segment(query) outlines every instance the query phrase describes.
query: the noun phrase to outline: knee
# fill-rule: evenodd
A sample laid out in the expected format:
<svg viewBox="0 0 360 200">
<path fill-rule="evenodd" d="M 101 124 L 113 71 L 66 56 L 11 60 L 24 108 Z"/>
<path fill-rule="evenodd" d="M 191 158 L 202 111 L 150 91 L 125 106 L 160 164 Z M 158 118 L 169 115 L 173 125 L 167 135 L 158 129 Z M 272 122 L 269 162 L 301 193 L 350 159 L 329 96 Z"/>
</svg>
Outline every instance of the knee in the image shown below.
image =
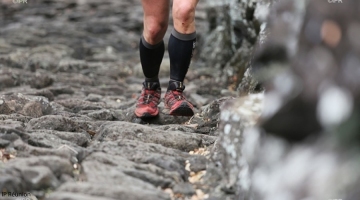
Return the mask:
<svg viewBox="0 0 360 200">
<path fill-rule="evenodd" d="M 151 44 L 156 44 L 162 40 L 167 29 L 168 22 L 166 21 L 159 21 L 154 19 L 148 18 L 150 19 L 146 19 L 144 25 L 144 36 L 147 42 L 148 42 Z"/>
<path fill-rule="evenodd" d="M 194 21 L 195 15 L 195 8 L 192 4 L 186 3 L 181 3 L 180 5 L 176 6 L 173 10 L 173 17 L 174 21 L 180 22 L 183 26 L 188 26 Z"/>
</svg>

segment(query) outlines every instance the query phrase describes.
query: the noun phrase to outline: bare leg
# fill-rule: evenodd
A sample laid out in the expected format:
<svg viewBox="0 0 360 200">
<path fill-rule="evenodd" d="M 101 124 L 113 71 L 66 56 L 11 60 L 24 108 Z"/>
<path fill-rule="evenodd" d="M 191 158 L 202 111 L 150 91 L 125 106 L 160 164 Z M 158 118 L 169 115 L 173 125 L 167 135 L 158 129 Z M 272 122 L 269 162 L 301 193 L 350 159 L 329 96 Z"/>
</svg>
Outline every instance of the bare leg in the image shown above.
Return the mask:
<svg viewBox="0 0 360 200">
<path fill-rule="evenodd" d="M 195 9 L 198 2 L 198 0 L 173 0 L 173 5 L 172 12 L 174 24 L 175 29 L 179 32 L 183 34 L 190 34 L 194 32 L 195 32 L 196 28 L 195 27 Z"/>
<path fill-rule="evenodd" d="M 158 105 L 160 101 L 161 92 L 158 75 L 165 50 L 163 38 L 168 26 L 169 16 L 169 0 L 142 0 L 142 4 L 144 12 L 144 30 L 139 45 L 140 60 L 145 78 L 141 94 L 137 101 L 135 112 L 136 117 L 153 117 L 157 116 L 159 112 Z"/>
<path fill-rule="evenodd" d="M 173 0 L 173 5 L 172 12 L 174 24 L 174 31 L 173 29 L 169 41 L 169 46 L 168 46 L 170 61 L 170 82 L 169 89 L 171 89 L 171 82 L 174 81 L 183 82 L 189 67 L 191 60 L 193 51 L 196 45 L 195 16 L 195 10 L 198 0 Z"/>
<path fill-rule="evenodd" d="M 164 100 L 164 106 L 170 110 L 168 114 L 173 115 L 190 116 L 194 115 L 193 105 L 184 97 L 183 91 L 185 87 L 183 83 L 191 61 L 193 51 L 196 45 L 195 16 L 195 10 L 198 0 L 173 0 L 173 5 L 172 12 L 174 24 L 174 29 L 169 39 L 169 43 L 168 48 L 170 60 L 170 79 L 168 88 Z"/>
<path fill-rule="evenodd" d="M 142 0 L 142 4 L 144 12 L 144 29 L 142 37 L 139 46 L 140 56 L 143 72 L 146 80 L 151 82 L 158 81 L 158 75 L 160 67 L 163 57 L 165 49 L 163 38 L 168 26 L 169 16 L 169 0 Z"/>
<path fill-rule="evenodd" d="M 144 12 L 144 30 L 143 34 L 144 38 L 149 44 L 153 45 L 157 44 L 162 41 L 163 38 L 166 32 L 168 26 L 169 16 L 169 7 L 170 5 L 169 0 L 142 0 L 142 4 Z"/>
</svg>

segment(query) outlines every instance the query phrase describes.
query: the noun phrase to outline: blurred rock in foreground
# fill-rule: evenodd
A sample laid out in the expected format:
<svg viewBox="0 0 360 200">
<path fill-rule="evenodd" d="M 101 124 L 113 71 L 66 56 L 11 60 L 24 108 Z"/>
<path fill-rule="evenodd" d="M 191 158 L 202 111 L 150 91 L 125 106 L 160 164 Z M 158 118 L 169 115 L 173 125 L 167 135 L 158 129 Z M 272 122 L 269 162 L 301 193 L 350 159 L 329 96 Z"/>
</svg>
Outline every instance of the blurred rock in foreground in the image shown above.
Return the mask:
<svg viewBox="0 0 360 200">
<path fill-rule="evenodd" d="M 301 199 L 311 200 L 320 199 L 359 199 L 358 185 L 360 181 L 359 143 L 360 139 L 360 69 L 360 44 L 357 38 L 360 32 L 360 3 L 355 0 L 338 3 L 330 3 L 321 0 L 307 1 L 284 1 L 275 3 L 269 16 L 266 38 L 255 56 L 254 67 L 257 77 L 264 83 L 266 90 L 262 114 L 258 127 L 252 127 L 249 112 L 242 112 L 249 104 L 240 99 L 225 103 L 221 108 L 220 136 L 213 154 L 214 160 L 213 166 L 214 175 L 208 178 L 218 178 L 220 190 L 214 190 L 210 199 L 296 200 Z"/>
</svg>

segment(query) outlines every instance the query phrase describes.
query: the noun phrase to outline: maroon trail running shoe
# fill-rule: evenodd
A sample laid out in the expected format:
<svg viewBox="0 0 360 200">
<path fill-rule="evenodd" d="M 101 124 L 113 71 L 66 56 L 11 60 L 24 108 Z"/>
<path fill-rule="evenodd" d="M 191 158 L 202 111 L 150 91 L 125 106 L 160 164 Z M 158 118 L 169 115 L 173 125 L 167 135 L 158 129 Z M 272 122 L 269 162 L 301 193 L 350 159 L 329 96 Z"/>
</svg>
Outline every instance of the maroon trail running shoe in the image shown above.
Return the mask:
<svg viewBox="0 0 360 200">
<path fill-rule="evenodd" d="M 193 112 L 194 107 L 189 101 L 188 102 L 184 96 L 183 91 L 185 87 L 182 82 L 171 82 L 168 90 L 166 93 L 164 98 L 164 102 L 165 108 L 170 109 L 169 113 L 170 115 L 183 116 L 193 116 L 194 114 L 194 110 Z"/>
<path fill-rule="evenodd" d="M 143 82 L 143 86 L 141 94 L 137 101 L 136 105 L 135 114 L 137 117 L 142 118 L 154 117 L 158 115 L 159 113 L 158 105 L 160 101 L 161 95 L 161 91 L 160 84 L 157 82 Z"/>
</svg>

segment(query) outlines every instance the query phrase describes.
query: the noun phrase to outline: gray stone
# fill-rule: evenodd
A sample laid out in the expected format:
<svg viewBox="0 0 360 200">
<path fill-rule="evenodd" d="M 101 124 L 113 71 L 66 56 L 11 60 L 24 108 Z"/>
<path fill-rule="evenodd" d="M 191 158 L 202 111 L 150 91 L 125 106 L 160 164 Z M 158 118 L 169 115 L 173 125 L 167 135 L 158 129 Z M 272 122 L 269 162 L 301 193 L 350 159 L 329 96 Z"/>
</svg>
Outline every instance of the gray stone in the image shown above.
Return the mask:
<svg viewBox="0 0 360 200">
<path fill-rule="evenodd" d="M 201 115 L 205 118 L 211 120 L 218 120 L 219 118 L 220 112 L 220 108 L 221 104 L 229 100 L 233 99 L 233 97 L 224 97 L 213 101 L 207 105 L 203 108 L 202 109 Z"/>
<path fill-rule="evenodd" d="M 7 115 L 13 113 L 14 111 L 10 108 L 9 107 L 4 100 L 0 99 L 0 114 L 5 114 Z"/>
<path fill-rule="evenodd" d="M 98 102 L 103 98 L 101 95 L 93 94 L 88 94 L 88 96 L 84 99 L 85 101 Z"/>
<path fill-rule="evenodd" d="M 247 68 L 244 74 L 244 76 L 239 85 L 237 89 L 239 96 L 244 96 L 249 94 L 250 93 L 254 93 L 263 91 L 264 89 L 258 81 L 254 77 L 253 69 L 250 67 L 251 68 Z"/>
<path fill-rule="evenodd" d="M 0 181 L 0 188 L 4 191 L 9 191 L 20 192 L 24 190 L 25 189 L 25 185 L 22 182 L 21 176 L 19 172 L 17 174 L 13 174 L 9 175 L 9 171 L 1 171 L 0 174 L 1 174 Z"/>
<path fill-rule="evenodd" d="M 209 136 L 203 135 L 198 135 L 191 133 L 186 134 L 176 131 L 170 132 L 166 132 L 158 130 L 155 131 L 147 126 L 129 123 L 127 122 L 108 122 L 103 124 L 100 128 L 100 132 L 95 137 L 95 139 L 101 141 L 105 141 L 117 139 L 124 139 L 137 140 L 142 141 L 148 143 L 157 143 L 162 145 L 166 147 L 169 147 L 186 151 L 189 151 L 204 145 L 209 145 L 214 142 L 214 138 Z"/>
<path fill-rule="evenodd" d="M 90 163 L 94 160 L 96 160 L 96 165 L 106 165 L 106 167 L 111 167 L 129 176 L 143 181 L 151 184 L 155 186 L 159 186 L 163 188 L 167 187 L 171 187 L 174 183 L 182 181 L 181 176 L 178 171 L 167 171 L 150 163 L 138 163 L 131 161 L 131 156 L 126 156 L 126 153 L 122 154 L 122 152 L 127 152 L 123 150 L 121 151 L 117 151 L 114 148 L 114 152 L 110 152 L 106 153 L 98 152 L 93 153 L 85 159 Z M 93 177 L 98 176 L 97 174 Z M 109 174 L 105 176 L 110 176 Z M 108 146 L 111 148 L 111 145 Z"/>
<path fill-rule="evenodd" d="M 74 60 L 68 59 L 64 59 L 60 61 L 56 70 L 59 72 L 77 72 L 84 69 L 87 69 L 87 65 L 86 61 L 82 60 Z"/>
<path fill-rule="evenodd" d="M 162 173 L 150 169 L 154 167 L 149 164 L 139 164 L 129 160 L 132 157 L 124 158 L 119 151 L 112 153 L 110 152 L 107 154 L 99 152 L 93 153 L 85 159 L 82 163 L 83 174 L 87 176 L 87 181 L 99 183 L 100 182 L 108 183 L 112 183 L 118 185 L 127 184 L 125 183 L 129 182 L 133 183 L 140 187 L 150 188 L 154 186 L 164 188 L 171 187 L 174 181 L 179 181 L 180 179 L 175 178 L 180 176 L 178 175 L 175 176 L 168 172 Z M 123 149 L 122 152 L 126 152 Z"/>
<path fill-rule="evenodd" d="M 11 134 L 2 134 L 1 133 L 0 138 L 2 138 L 4 141 L 5 139 L 4 144 L 6 144 L 6 141 L 10 141 L 13 142 L 18 139 L 20 139 L 19 135 L 18 135 L 14 133 L 9 133 Z"/>
<path fill-rule="evenodd" d="M 36 118 L 43 116 L 42 110 L 41 107 L 41 103 L 37 102 L 29 102 L 25 104 L 21 112 L 21 114 L 23 114 L 31 117 Z"/>
<path fill-rule="evenodd" d="M 17 79 L 14 79 L 10 74 L 10 76 L 7 74 L 0 74 L 0 89 L 1 89 L 17 86 L 18 84 L 16 80 Z"/>
<path fill-rule="evenodd" d="M 30 49 L 30 55 L 27 62 L 28 68 L 33 69 L 39 69 L 54 70 L 62 58 L 63 58 L 71 54 L 72 50 L 72 49 L 67 46 L 61 44 L 58 44 L 54 45 L 41 45 Z"/>
<path fill-rule="evenodd" d="M 74 92 L 73 88 L 72 90 L 71 87 L 67 86 L 55 86 L 57 87 L 52 86 L 52 87 L 47 88 L 56 96 L 60 95 L 61 94 L 73 94 Z"/>
<path fill-rule="evenodd" d="M 33 166 L 31 167 L 22 167 L 19 169 L 21 173 L 23 179 L 26 183 L 27 184 L 29 189 L 34 190 L 38 190 L 44 188 L 56 188 L 59 184 L 59 182 L 53 174 L 48 167 L 42 166 Z"/>
<path fill-rule="evenodd" d="M 102 110 L 98 111 L 95 111 L 88 114 L 88 116 L 94 119 L 100 120 L 104 120 L 109 121 L 113 120 L 114 118 L 112 114 L 109 110 Z"/>
<path fill-rule="evenodd" d="M 23 166 L 33 167 L 36 166 L 46 166 L 56 177 L 60 177 L 61 174 L 65 174 L 72 175 L 73 173 L 73 167 L 69 160 L 55 156 L 37 156 L 39 157 L 19 158 L 12 160 L 10 160 L 8 164 L 9 167 L 15 168 Z"/>
<path fill-rule="evenodd" d="M 120 155 L 127 158 L 127 159 L 137 163 L 141 163 L 145 164 L 149 163 L 165 170 L 172 172 L 177 172 L 177 177 L 181 177 L 184 181 L 188 175 L 188 173 L 185 169 L 185 160 L 188 154 L 183 153 L 178 150 L 167 148 L 160 145 L 154 144 L 148 144 L 140 142 L 122 139 L 117 142 L 104 141 L 92 147 L 107 153 L 111 153 L 116 155 Z M 121 148 L 119 149 L 119 145 Z"/>
<path fill-rule="evenodd" d="M 120 172 L 121 167 L 115 167 L 111 165 L 108 165 L 100 163 L 95 160 L 85 160 L 82 164 L 83 173 L 87 178 L 87 182 L 93 184 L 104 184 L 115 185 L 119 187 L 123 187 L 124 188 L 128 186 L 128 183 L 132 183 L 138 187 L 139 188 L 141 188 L 145 190 L 154 190 L 155 188 L 154 186 L 150 184 L 145 182 L 140 179 L 127 175 L 121 171 Z"/>
<path fill-rule="evenodd" d="M 195 133 L 195 129 L 189 126 L 184 125 L 170 124 L 169 125 L 165 125 L 159 126 L 154 127 L 154 128 L 166 131 L 178 131 L 190 133 Z"/>
<path fill-rule="evenodd" d="M 81 128 L 77 122 L 69 118 L 64 117 L 56 115 L 48 115 L 38 118 L 37 118 L 30 120 L 27 126 L 27 129 L 31 130 L 32 129 L 45 129 L 61 131 L 68 131 L 72 132 L 81 129 Z"/>
<path fill-rule="evenodd" d="M 73 112 L 76 113 L 80 111 L 81 110 L 101 110 L 104 106 L 105 108 L 105 104 L 101 102 L 93 102 L 85 101 L 74 99 L 68 99 L 64 100 L 60 100 L 55 102 L 69 109 Z"/>
<path fill-rule="evenodd" d="M 28 93 L 29 95 L 42 96 L 46 97 L 49 101 L 53 101 L 54 99 L 54 95 L 50 90 L 46 89 L 41 89 L 43 90 L 39 90 L 32 93 Z"/>
<path fill-rule="evenodd" d="M 0 121 L 0 133 L 2 133 L 6 135 L 11 134 L 15 134 L 22 138 L 23 140 L 27 140 L 28 136 L 29 137 L 27 133 L 25 133 L 25 130 L 22 122 L 15 121 L 11 120 L 3 120 L 5 121 Z"/>
<path fill-rule="evenodd" d="M 207 166 L 207 171 L 212 172 L 206 174 L 206 180 L 209 180 L 215 189 L 210 192 L 212 196 L 223 196 L 224 199 L 226 195 L 234 196 L 231 198 L 242 199 L 246 199 L 250 197 L 250 184 L 249 175 L 247 172 L 247 165 L 242 153 L 243 134 L 246 128 L 253 126 L 261 113 L 262 94 L 254 94 L 249 96 L 234 99 L 223 102 L 220 109 L 221 109 L 219 129 L 219 137 L 214 146 L 211 155 L 212 164 Z M 215 180 L 217 184 L 214 186 Z"/>
<path fill-rule="evenodd" d="M 33 146 L 50 148 L 50 147 L 54 148 L 58 148 L 63 145 L 65 144 L 71 146 L 79 146 L 83 147 L 87 145 L 90 141 L 90 136 L 88 133 L 72 132 L 57 131 L 47 130 L 39 130 L 37 131 L 33 131 L 30 135 L 30 139 L 29 137 L 28 143 Z"/>
<path fill-rule="evenodd" d="M 32 119 L 31 117 L 22 115 L 21 114 L 13 113 L 14 114 L 4 115 L 0 115 L 0 119 L 4 121 L 7 120 L 12 120 L 17 121 L 23 123 L 25 123 Z"/>
<path fill-rule="evenodd" d="M 125 174 L 130 176 L 141 180 L 145 182 L 151 183 L 153 185 L 157 187 L 163 188 L 167 188 L 172 187 L 173 183 L 174 182 L 170 179 L 164 178 L 160 178 L 156 175 L 148 172 L 136 170 L 134 170 L 129 169 L 124 171 Z"/>
<path fill-rule="evenodd" d="M 209 29 L 210 33 L 206 37 L 203 51 L 201 53 L 201 59 L 206 60 L 207 66 L 214 66 L 214 67 L 222 70 L 221 79 L 226 85 L 236 89 L 241 81 L 247 68 L 249 68 L 253 49 L 257 40 L 260 29 L 258 20 L 255 18 L 254 13 L 257 1 L 249 0 L 237 1 L 231 0 L 222 2 L 214 1 L 209 1 L 207 10 L 209 25 Z"/>
<path fill-rule="evenodd" d="M 83 75 L 84 74 L 65 72 L 57 72 L 58 76 L 54 77 L 55 81 L 56 82 L 68 85 L 76 88 L 82 86 L 82 87 L 87 86 L 91 86 L 95 84 L 94 81 L 95 81 L 93 78 Z"/>
<path fill-rule="evenodd" d="M 46 200 L 114 200 L 118 198 L 104 198 L 99 196 L 87 195 L 78 193 L 64 192 L 51 192 L 46 198 Z"/>
<path fill-rule="evenodd" d="M 182 194 L 186 196 L 191 196 L 195 194 L 195 191 L 193 187 L 190 183 L 178 183 L 180 184 L 176 184 L 173 189 L 174 194 Z"/>
<path fill-rule="evenodd" d="M 198 155 L 200 156 L 194 156 L 189 158 L 190 167 L 190 171 L 194 172 L 196 173 L 201 171 L 206 170 L 207 166 L 207 161 L 206 157 L 202 156 Z"/>
<path fill-rule="evenodd" d="M 200 113 L 193 116 L 188 122 L 190 127 L 195 127 L 194 130 L 197 133 L 205 134 L 210 135 L 216 134 L 215 131 L 217 128 L 219 123 L 220 113 L 220 107 L 222 103 L 228 100 L 233 99 L 233 97 L 224 97 L 215 100 L 208 104 L 202 107 Z"/>
<path fill-rule="evenodd" d="M 10 141 L 6 140 L 0 138 L 0 148 L 4 148 L 8 146 L 10 143 Z"/>
<path fill-rule="evenodd" d="M 24 95 L 20 93 L 16 93 L 18 94 L 8 95 L 4 95 L 3 94 L 1 102 L 2 101 L 6 102 L 3 105 L 4 112 L 5 112 L 7 106 L 8 114 L 12 112 L 15 112 L 26 116 L 35 117 L 40 117 L 44 115 L 50 114 L 52 111 L 52 109 L 47 99 L 43 97 L 37 96 Z M 12 111 L 9 113 L 9 109 L 10 110 Z M 6 114 L 6 113 L 2 113 L 2 114 Z"/>
<path fill-rule="evenodd" d="M 54 174 L 64 172 L 64 168 L 55 172 L 51 168 L 51 171 L 49 167 L 45 166 L 40 162 L 25 160 L 20 159 L 20 161 L 16 161 L 15 165 L 13 160 L 10 160 L 8 165 L 0 171 L 1 176 L 0 183 L 2 190 L 16 192 L 36 190 L 39 190 L 43 188 L 53 188 L 58 187 L 60 183 Z M 20 163 L 23 165 L 16 165 Z"/>
<path fill-rule="evenodd" d="M 37 147 L 32 146 L 24 143 L 18 140 L 17 139 L 14 143 L 14 148 L 16 148 L 16 153 L 17 157 L 22 157 L 26 158 L 34 156 L 50 156 L 50 157 L 54 156 L 59 158 L 60 159 L 64 159 L 72 162 L 75 163 L 81 160 L 87 155 L 86 152 L 81 152 L 81 151 L 77 154 L 71 150 L 66 148 L 58 149 L 43 148 Z M 52 165 L 48 165 L 46 166 L 50 166 Z M 53 173 L 57 174 L 56 172 Z M 78 150 L 80 149 L 75 149 Z"/>
<path fill-rule="evenodd" d="M 54 80 L 50 77 L 48 75 L 40 74 L 42 75 L 38 74 L 35 74 L 37 75 L 33 77 L 32 80 L 29 81 L 30 86 L 37 89 L 41 89 L 49 86 L 53 84 Z"/>
<path fill-rule="evenodd" d="M 129 184 L 125 185 L 118 186 L 113 184 L 105 184 L 93 183 L 80 182 L 76 183 L 66 183 L 60 186 L 58 189 L 59 192 L 66 192 L 81 193 L 93 196 L 99 196 L 109 198 L 114 198 L 118 199 L 120 197 L 125 200 L 126 199 L 141 200 L 145 199 L 154 200 L 170 200 L 170 196 L 166 194 L 155 188 L 149 189 L 140 188 Z"/>
</svg>

